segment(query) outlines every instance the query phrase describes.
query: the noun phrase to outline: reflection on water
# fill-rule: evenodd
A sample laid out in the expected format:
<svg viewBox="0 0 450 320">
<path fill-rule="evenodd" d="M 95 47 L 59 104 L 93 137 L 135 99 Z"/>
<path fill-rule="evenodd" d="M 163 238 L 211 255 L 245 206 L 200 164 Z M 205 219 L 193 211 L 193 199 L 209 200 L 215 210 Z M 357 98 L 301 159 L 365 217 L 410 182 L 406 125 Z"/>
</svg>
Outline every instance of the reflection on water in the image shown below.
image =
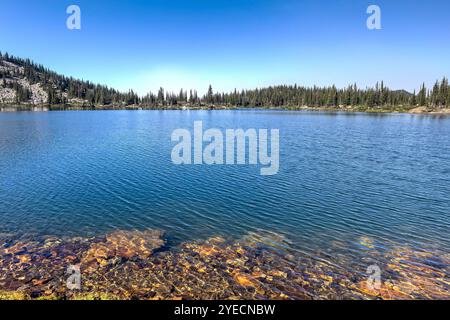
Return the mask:
<svg viewBox="0 0 450 320">
<path fill-rule="evenodd" d="M 290 241 L 283 236 L 270 232 L 249 233 L 241 239 L 233 240 L 216 237 L 206 240 L 185 242 L 174 248 L 167 248 L 162 232 L 154 230 L 140 231 L 116 231 L 105 236 L 66 239 L 52 238 L 14 240 L 14 235 L 2 235 L 0 253 L 0 299 L 230 299 L 450 299 L 450 255 L 439 252 L 416 251 L 400 246 L 377 250 L 373 240 L 366 237 L 358 239 L 360 254 L 353 257 L 367 260 L 368 265 L 376 261 L 381 271 L 381 287 L 368 286 L 368 275 L 357 267 L 361 261 L 352 261 L 343 252 L 352 248 L 341 243 L 333 243 L 334 257 L 318 254 L 314 257 L 301 255 L 290 247 Z M 80 265 L 82 284 L 80 291 L 67 289 L 66 282 L 68 276 L 66 272 L 69 265 Z"/>
</svg>

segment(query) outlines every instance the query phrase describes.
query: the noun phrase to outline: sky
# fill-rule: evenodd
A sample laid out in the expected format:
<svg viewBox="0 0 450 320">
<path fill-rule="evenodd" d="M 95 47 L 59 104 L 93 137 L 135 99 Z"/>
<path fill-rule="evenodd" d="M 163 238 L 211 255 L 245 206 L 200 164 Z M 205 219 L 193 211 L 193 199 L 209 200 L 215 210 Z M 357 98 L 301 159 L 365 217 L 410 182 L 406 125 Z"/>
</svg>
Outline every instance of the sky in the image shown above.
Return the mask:
<svg viewBox="0 0 450 320">
<path fill-rule="evenodd" d="M 28 58 L 62 74 L 107 85 L 124 91 L 132 89 L 143 95 L 149 91 L 156 92 L 160 86 L 177 93 L 180 88 L 198 90 L 202 95 L 211 83 L 215 91 L 227 91 L 281 84 L 346 86 L 355 82 L 362 87 L 371 86 L 382 80 L 393 89 L 417 90 L 424 81 L 429 87 L 438 79 L 450 75 L 450 0 L 371 0 L 185 0 L 29 0 L 25 1 L 1 0 L 0 13 L 0 50 L 24 58 Z M 368 5 L 379 5 L 381 12 L 381 30 L 369 30 L 366 25 Z M 65 24 L 70 15 L 65 12 L 70 5 L 78 5 L 81 10 L 81 30 L 69 30 Z"/>
</svg>

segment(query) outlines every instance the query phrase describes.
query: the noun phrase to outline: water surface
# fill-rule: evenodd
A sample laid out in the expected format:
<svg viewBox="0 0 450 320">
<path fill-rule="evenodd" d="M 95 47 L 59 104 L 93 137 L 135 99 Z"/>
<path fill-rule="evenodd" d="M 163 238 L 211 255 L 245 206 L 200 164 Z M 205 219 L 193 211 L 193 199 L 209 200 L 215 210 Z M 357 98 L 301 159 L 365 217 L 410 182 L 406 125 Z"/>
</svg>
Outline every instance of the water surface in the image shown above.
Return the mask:
<svg viewBox="0 0 450 320">
<path fill-rule="evenodd" d="M 238 238 L 250 232 L 270 231 L 285 236 L 295 250 L 308 255 L 329 251 L 336 243 L 345 243 L 347 255 L 356 254 L 363 238 L 370 238 L 380 250 L 398 244 L 419 249 L 448 251 L 450 247 L 450 118 L 400 114 L 377 115 L 254 110 L 250 111 L 122 111 L 22 113 L 0 113 L 0 233 L 65 237 L 80 236 L 93 236 L 119 230 L 161 229 L 166 231 L 170 246 L 185 241 L 219 236 Z M 171 132 L 178 128 L 192 128 L 194 121 L 202 120 L 204 128 L 280 128 L 280 170 L 278 176 L 264 177 L 259 175 L 259 166 L 174 166 L 171 161 Z"/>
</svg>

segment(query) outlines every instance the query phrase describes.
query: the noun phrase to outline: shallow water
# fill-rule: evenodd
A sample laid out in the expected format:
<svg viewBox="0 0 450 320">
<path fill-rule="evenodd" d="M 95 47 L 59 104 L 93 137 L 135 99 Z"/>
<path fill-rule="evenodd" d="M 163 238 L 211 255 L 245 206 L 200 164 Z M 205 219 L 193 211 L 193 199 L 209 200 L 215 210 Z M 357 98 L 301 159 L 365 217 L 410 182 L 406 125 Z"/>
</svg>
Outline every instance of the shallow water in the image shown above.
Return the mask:
<svg viewBox="0 0 450 320">
<path fill-rule="evenodd" d="M 441 255 L 450 252 L 450 117 L 390 114 L 379 115 L 255 110 L 251 111 L 112 111 L 92 112 L 0 113 L 0 234 L 9 239 L 29 239 L 52 236 L 61 238 L 103 236 L 116 230 L 138 230 L 157 229 L 166 231 L 167 247 L 173 248 L 185 242 L 220 236 L 235 241 L 249 234 L 271 233 L 286 239 L 272 245 L 285 249 L 295 256 L 316 259 L 356 273 L 364 272 L 368 265 L 378 260 L 389 261 L 389 253 L 401 247 L 422 252 L 437 252 Z M 261 177 L 257 166 L 176 166 L 171 163 L 171 132 L 178 128 L 191 128 L 196 120 L 202 120 L 204 128 L 280 128 L 280 174 L 270 177 Z"/>
</svg>

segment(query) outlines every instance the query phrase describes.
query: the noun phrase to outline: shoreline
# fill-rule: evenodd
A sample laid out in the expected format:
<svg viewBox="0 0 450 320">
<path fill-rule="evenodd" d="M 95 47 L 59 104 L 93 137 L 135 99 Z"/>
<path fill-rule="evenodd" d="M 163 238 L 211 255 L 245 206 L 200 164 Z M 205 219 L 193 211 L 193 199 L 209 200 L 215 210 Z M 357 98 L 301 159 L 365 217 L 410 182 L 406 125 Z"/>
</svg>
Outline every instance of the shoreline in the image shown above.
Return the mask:
<svg viewBox="0 0 450 320">
<path fill-rule="evenodd" d="M 400 114 L 423 115 L 450 115 L 450 108 L 444 108 L 432 110 L 422 107 L 399 109 L 369 109 L 360 107 L 352 108 L 307 107 L 290 106 L 280 107 L 250 107 L 228 106 L 219 105 L 203 106 L 192 106 L 150 107 L 130 105 L 132 106 L 92 106 L 88 107 L 80 106 L 63 106 L 41 105 L 0 105 L 0 113 L 27 112 L 42 112 L 65 111 L 198 111 L 202 110 L 207 111 L 214 111 L 237 110 L 241 111 L 250 110 L 301 111 L 320 112 L 358 113 L 377 114 Z"/>
</svg>

